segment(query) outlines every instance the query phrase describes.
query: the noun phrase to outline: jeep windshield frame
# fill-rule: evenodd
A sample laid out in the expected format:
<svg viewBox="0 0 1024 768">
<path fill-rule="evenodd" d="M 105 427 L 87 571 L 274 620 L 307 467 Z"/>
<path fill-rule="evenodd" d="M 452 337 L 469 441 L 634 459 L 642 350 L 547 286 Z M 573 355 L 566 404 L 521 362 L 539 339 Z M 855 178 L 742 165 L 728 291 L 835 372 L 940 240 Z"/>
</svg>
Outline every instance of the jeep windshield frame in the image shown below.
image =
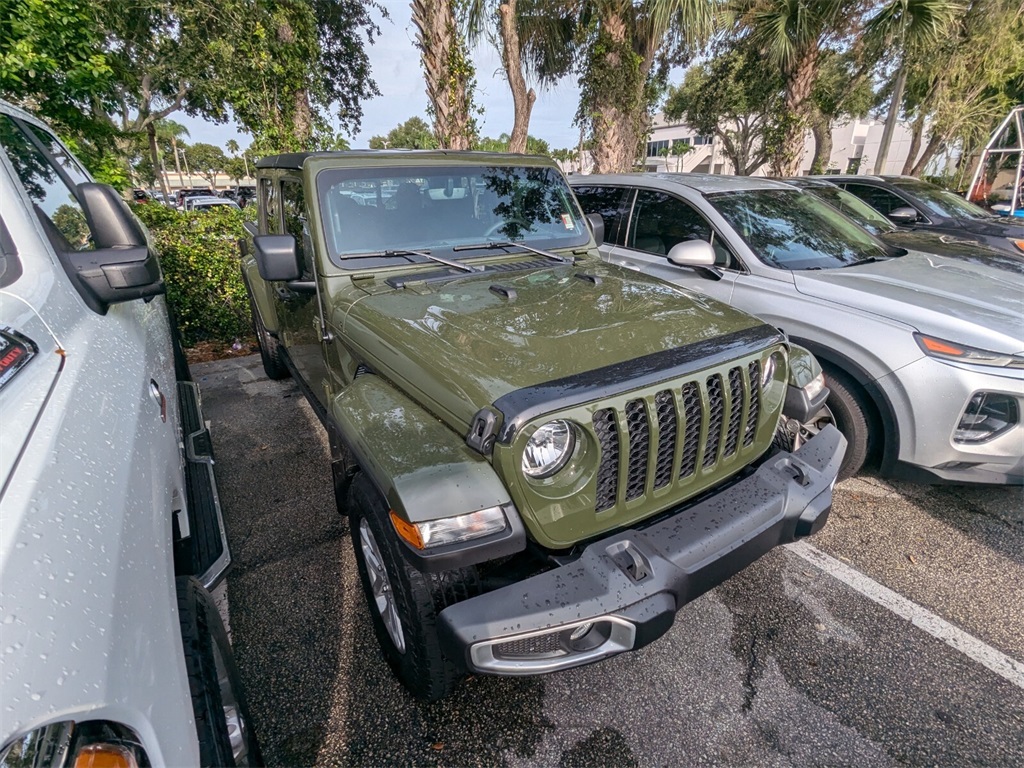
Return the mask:
<svg viewBox="0 0 1024 768">
<path fill-rule="evenodd" d="M 317 174 L 316 181 L 324 238 L 331 262 L 342 269 L 356 271 L 386 267 L 408 266 L 409 260 L 396 254 L 428 250 L 432 255 L 453 257 L 458 246 L 494 242 L 530 250 L 576 249 L 590 244 L 590 234 L 580 207 L 560 172 L 551 166 L 514 164 L 446 165 L 408 163 L 369 167 L 325 168 Z M 473 256 L 459 252 L 459 262 L 495 257 L 491 248 Z"/>
</svg>

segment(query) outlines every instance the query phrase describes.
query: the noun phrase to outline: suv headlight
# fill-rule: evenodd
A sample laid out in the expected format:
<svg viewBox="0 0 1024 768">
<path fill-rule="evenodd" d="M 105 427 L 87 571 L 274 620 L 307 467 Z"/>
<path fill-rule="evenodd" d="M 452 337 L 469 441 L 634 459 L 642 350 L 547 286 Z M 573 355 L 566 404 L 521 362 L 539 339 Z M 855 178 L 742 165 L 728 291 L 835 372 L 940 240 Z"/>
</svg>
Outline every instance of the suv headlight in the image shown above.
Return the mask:
<svg viewBox="0 0 1024 768">
<path fill-rule="evenodd" d="M 563 420 L 555 420 L 541 425 L 529 439 L 523 451 L 522 464 L 522 472 L 530 478 L 539 479 L 551 476 L 563 467 L 572 455 L 576 444 L 576 429 L 570 422 Z"/>
<path fill-rule="evenodd" d="M 390 512 L 391 521 L 400 537 L 417 549 L 424 549 L 459 543 L 500 533 L 508 527 L 505 514 L 501 507 L 492 507 L 466 514 L 417 523 L 408 523 L 393 511 Z"/>
<path fill-rule="evenodd" d="M 919 346 L 926 355 L 938 359 L 978 365 L 1024 369 L 1024 357 L 1015 355 L 988 351 L 936 338 L 918 333 L 914 333 L 914 337 Z"/>
<path fill-rule="evenodd" d="M 82 722 L 64 721 L 41 727 L 9 742 L 0 751 L 0 768 L 19 768 L 23 766 L 48 766 L 52 768 L 75 768 L 94 765 L 112 768 L 139 768 L 150 764 L 137 736 L 131 729 L 116 723 L 104 721 L 86 721 Z"/>
</svg>

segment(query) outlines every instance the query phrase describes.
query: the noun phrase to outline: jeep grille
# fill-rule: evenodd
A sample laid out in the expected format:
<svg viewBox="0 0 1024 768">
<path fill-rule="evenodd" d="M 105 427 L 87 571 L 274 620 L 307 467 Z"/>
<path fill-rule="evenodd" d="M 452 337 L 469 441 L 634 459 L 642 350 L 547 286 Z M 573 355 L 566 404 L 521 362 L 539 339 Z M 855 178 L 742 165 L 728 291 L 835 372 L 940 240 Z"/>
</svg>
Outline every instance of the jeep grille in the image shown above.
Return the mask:
<svg viewBox="0 0 1024 768">
<path fill-rule="evenodd" d="M 650 492 L 675 484 L 684 484 L 696 474 L 698 465 L 705 471 L 711 471 L 736 455 L 742 437 L 742 447 L 748 447 L 754 442 L 761 398 L 760 362 L 754 361 L 743 367 L 732 367 L 725 378 L 716 373 L 700 381 L 687 382 L 680 387 L 658 391 L 650 398 L 639 398 L 627 401 L 623 410 L 604 408 L 593 413 L 593 424 L 600 450 L 595 511 L 600 512 L 622 503 L 635 501 Z M 706 434 L 702 452 L 700 436 Z"/>
</svg>

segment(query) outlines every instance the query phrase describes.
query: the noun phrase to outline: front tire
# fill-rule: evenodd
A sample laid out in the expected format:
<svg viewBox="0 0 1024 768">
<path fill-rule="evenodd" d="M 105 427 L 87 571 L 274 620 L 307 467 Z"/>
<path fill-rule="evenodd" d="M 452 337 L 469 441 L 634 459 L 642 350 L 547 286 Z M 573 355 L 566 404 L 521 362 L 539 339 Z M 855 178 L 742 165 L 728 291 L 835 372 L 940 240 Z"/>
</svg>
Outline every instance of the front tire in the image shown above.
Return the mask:
<svg viewBox="0 0 1024 768">
<path fill-rule="evenodd" d="M 178 577 L 176 584 L 179 619 L 195 719 L 202 768 L 212 768 L 216 766 L 259 766 L 263 763 L 246 705 L 239 675 L 234 663 L 229 643 L 217 609 L 209 595 L 194 577 Z"/>
<path fill-rule="evenodd" d="M 438 629 L 438 615 L 446 606 L 479 593 L 479 580 L 475 568 L 462 568 L 438 574 L 423 573 L 411 566 L 399 549 L 404 546 L 398 539 L 379 494 L 364 475 L 358 474 L 351 483 L 348 506 L 350 526 L 358 569 L 378 642 L 393 673 L 414 697 L 422 701 L 433 702 L 449 696 L 462 676 L 462 671 L 442 650 Z"/>
<path fill-rule="evenodd" d="M 838 476 L 841 481 L 857 474 L 862 468 L 868 456 L 870 439 L 869 410 L 863 390 L 846 374 L 830 366 L 825 371 L 826 384 L 831 391 L 826 405 L 831 410 L 836 426 L 846 439 L 848 444 Z"/>
<path fill-rule="evenodd" d="M 252 321 L 260 352 L 262 363 L 267 377 L 272 380 L 280 380 L 290 377 L 290 372 L 284 361 L 281 345 L 278 339 L 270 335 L 262 321 L 258 311 L 250 298 Z"/>
</svg>

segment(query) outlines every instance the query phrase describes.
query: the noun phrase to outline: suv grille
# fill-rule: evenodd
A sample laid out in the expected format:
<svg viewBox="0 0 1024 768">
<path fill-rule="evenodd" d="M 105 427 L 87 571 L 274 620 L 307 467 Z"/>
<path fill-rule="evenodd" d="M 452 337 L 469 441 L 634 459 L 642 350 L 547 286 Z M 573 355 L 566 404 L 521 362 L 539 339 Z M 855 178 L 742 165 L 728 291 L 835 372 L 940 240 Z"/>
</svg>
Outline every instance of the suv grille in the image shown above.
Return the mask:
<svg viewBox="0 0 1024 768">
<path fill-rule="evenodd" d="M 600 512 L 643 497 L 650 489 L 657 490 L 688 480 L 696 474 L 699 460 L 702 470 L 711 470 L 736 455 L 741 443 L 744 448 L 753 445 L 761 403 L 760 363 L 754 360 L 748 366 L 730 368 L 726 377 L 714 374 L 699 382 L 688 382 L 678 389 L 663 389 L 647 399 L 639 398 L 627 401 L 622 413 L 612 407 L 599 410 L 593 414 L 593 424 L 601 455 L 598 469 L 595 511 Z M 703 454 L 700 449 L 702 428 L 707 430 Z M 624 456 L 626 463 L 624 478 L 621 464 Z M 652 457 L 652 439 L 656 441 Z"/>
</svg>

